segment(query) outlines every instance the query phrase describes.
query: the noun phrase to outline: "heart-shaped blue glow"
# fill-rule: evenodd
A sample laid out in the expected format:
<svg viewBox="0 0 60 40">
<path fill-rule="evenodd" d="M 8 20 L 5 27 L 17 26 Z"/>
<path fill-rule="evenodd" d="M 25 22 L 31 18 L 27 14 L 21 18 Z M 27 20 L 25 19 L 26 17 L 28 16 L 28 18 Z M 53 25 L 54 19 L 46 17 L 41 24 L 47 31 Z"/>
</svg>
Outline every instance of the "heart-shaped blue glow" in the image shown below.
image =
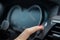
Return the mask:
<svg viewBox="0 0 60 40">
<path fill-rule="evenodd" d="M 41 8 L 39 6 L 38 7 L 36 7 L 37 5 L 35 5 L 35 6 L 27 9 L 24 9 L 22 10 L 22 8 L 17 6 L 12 7 L 12 9 L 10 10 L 9 14 L 11 14 L 10 16 L 10 19 L 9 19 L 12 25 L 13 25 L 13 29 L 16 30 L 20 31 L 26 28 L 28 28 L 33 26 L 39 25 L 41 21 L 42 18 L 42 11 L 41 11 Z M 38 8 L 39 7 L 39 8 Z M 11 13 L 12 13 L 12 14 Z"/>
</svg>

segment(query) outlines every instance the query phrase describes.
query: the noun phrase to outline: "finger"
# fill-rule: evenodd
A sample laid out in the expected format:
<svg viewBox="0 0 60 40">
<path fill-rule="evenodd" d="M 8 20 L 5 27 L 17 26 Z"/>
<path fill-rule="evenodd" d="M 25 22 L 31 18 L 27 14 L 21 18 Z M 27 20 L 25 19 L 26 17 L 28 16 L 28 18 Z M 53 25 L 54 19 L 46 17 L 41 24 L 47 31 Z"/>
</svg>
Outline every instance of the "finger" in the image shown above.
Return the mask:
<svg viewBox="0 0 60 40">
<path fill-rule="evenodd" d="M 43 30 L 44 29 L 43 26 L 35 26 L 27 29 L 29 34 L 31 35 L 33 33 L 39 30 Z"/>
<path fill-rule="evenodd" d="M 43 26 L 33 26 L 35 27 L 28 28 L 23 31 L 23 33 L 21 33 L 18 37 L 18 39 L 26 40 L 31 34 L 39 30 L 43 30 L 44 29 Z"/>
</svg>

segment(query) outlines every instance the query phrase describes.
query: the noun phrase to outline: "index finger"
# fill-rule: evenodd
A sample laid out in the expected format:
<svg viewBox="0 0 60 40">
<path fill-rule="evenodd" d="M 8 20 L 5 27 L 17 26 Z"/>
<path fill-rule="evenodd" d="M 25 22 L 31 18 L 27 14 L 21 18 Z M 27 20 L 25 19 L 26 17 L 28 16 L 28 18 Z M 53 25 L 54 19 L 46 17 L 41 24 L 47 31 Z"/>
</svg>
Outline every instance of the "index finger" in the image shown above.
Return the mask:
<svg viewBox="0 0 60 40">
<path fill-rule="evenodd" d="M 39 30 L 43 30 L 43 26 L 35 26 L 33 27 L 25 29 L 17 38 L 19 39 L 26 40 L 27 40 L 30 35 L 35 32 Z"/>
</svg>

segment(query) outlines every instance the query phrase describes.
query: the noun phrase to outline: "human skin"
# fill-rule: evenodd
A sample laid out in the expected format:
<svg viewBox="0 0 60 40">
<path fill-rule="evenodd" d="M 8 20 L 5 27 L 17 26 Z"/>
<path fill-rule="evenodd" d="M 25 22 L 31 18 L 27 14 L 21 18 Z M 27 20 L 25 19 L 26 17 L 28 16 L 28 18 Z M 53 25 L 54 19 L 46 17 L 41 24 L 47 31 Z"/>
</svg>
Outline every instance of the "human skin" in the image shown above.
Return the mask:
<svg viewBox="0 0 60 40">
<path fill-rule="evenodd" d="M 27 40 L 31 34 L 35 33 L 36 31 L 43 30 L 44 29 L 42 25 L 40 26 L 36 26 L 29 28 L 25 29 L 15 40 Z"/>
</svg>

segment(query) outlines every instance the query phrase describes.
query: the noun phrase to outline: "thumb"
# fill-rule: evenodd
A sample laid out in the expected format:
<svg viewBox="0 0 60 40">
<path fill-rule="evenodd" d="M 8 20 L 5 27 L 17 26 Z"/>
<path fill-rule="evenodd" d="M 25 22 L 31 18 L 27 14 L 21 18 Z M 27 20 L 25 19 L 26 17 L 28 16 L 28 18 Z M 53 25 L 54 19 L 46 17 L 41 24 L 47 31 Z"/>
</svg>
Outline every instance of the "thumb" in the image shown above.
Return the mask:
<svg viewBox="0 0 60 40">
<path fill-rule="evenodd" d="M 26 40 L 27 40 L 30 35 L 35 32 L 39 30 L 43 30 L 43 26 L 33 26 L 35 27 L 28 28 L 23 31 L 17 38 L 17 39 Z"/>
</svg>

